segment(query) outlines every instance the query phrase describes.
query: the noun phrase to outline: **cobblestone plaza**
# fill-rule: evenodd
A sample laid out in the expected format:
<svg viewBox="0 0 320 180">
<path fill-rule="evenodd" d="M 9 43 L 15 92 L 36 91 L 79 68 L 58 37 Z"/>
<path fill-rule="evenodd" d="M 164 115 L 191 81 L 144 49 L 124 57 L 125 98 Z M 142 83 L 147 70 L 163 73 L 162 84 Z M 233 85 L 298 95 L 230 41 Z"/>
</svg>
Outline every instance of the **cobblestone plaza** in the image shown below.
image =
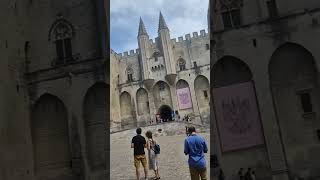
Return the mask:
<svg viewBox="0 0 320 180">
<path fill-rule="evenodd" d="M 185 156 L 183 152 L 184 144 L 184 140 L 186 136 L 184 133 L 184 124 L 176 123 L 168 123 L 167 125 L 151 126 L 153 127 L 142 128 L 142 136 L 148 130 L 154 131 L 160 128 L 164 129 L 163 134 L 165 135 L 160 134 L 155 138 L 161 146 L 161 152 L 159 156 L 159 170 L 161 179 L 168 180 L 186 179 L 190 179 L 190 175 L 187 160 L 188 162 L 188 156 Z M 135 169 L 133 161 L 133 149 L 130 148 L 131 139 L 135 134 L 135 129 L 129 130 L 111 134 L 111 153 L 110 155 L 111 159 L 110 163 L 111 167 L 111 180 L 135 180 Z M 211 146 L 209 141 L 210 137 L 209 131 L 204 133 L 198 133 L 203 137 L 204 137 L 209 147 Z M 149 179 L 153 178 L 155 173 L 151 170 L 149 170 Z M 210 167 L 209 154 L 206 154 L 207 166 Z M 141 178 L 144 177 L 142 165 L 140 169 L 141 174 Z M 209 178 L 210 172 L 209 168 L 207 173 Z M 164 130 L 169 129 L 168 131 Z"/>
</svg>

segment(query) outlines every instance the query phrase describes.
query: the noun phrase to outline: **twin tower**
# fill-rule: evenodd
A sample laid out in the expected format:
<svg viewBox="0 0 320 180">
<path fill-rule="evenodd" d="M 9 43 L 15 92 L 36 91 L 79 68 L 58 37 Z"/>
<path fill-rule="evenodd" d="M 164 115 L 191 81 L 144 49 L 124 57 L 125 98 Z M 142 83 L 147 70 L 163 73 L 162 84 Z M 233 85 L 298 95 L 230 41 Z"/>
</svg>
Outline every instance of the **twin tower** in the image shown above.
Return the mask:
<svg viewBox="0 0 320 180">
<path fill-rule="evenodd" d="M 143 82 L 148 89 L 152 87 L 155 81 L 155 80 L 150 72 L 151 64 L 152 59 L 162 58 L 164 60 L 164 64 L 166 72 L 165 78 L 170 84 L 174 84 L 177 75 L 176 70 L 174 55 L 173 48 L 170 37 L 169 29 L 167 25 L 161 12 L 160 11 L 158 30 L 158 37 L 154 45 L 149 39 L 149 36 L 147 32 L 142 19 L 140 17 L 139 29 L 138 34 L 139 56 L 139 62 L 143 73 L 141 73 Z"/>
</svg>

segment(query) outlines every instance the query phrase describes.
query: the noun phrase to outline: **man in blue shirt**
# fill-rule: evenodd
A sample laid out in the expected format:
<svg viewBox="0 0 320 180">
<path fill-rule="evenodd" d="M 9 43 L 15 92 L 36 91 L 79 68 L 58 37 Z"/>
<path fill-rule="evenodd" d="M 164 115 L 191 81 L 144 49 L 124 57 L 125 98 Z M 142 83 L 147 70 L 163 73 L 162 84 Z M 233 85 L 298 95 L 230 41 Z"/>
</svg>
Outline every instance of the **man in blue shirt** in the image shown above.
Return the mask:
<svg viewBox="0 0 320 180">
<path fill-rule="evenodd" d="M 185 155 L 189 155 L 189 160 L 188 160 L 191 178 L 191 180 L 200 180 L 200 176 L 202 180 L 207 180 L 207 175 L 206 162 L 204 153 L 207 153 L 208 150 L 207 145 L 204 138 L 196 134 L 196 132 L 195 127 L 190 127 L 188 128 L 189 136 L 185 139 L 184 150 Z"/>
</svg>

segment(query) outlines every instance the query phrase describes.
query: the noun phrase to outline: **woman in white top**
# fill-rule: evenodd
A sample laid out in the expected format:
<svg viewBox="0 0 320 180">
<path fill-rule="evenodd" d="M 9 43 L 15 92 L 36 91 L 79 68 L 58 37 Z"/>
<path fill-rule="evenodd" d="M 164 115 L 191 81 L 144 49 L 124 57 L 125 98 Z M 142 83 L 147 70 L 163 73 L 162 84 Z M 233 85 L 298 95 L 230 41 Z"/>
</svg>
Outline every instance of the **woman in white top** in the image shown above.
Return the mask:
<svg viewBox="0 0 320 180">
<path fill-rule="evenodd" d="M 156 142 L 152 137 L 152 133 L 151 131 L 147 131 L 146 134 L 147 139 L 148 137 L 147 144 L 148 153 L 149 161 L 149 169 L 152 170 L 150 169 L 154 170 L 155 174 L 155 177 L 153 179 L 157 180 L 160 179 L 159 171 L 158 156 L 155 152 L 154 148 L 156 144 Z"/>
</svg>

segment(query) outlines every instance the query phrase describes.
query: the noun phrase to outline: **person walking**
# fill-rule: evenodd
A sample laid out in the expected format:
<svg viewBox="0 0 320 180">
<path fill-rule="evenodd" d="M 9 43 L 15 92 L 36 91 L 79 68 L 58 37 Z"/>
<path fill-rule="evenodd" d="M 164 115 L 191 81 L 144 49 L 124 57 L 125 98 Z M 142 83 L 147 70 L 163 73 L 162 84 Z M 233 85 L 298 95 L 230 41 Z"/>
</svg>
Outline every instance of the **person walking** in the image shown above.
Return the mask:
<svg viewBox="0 0 320 180">
<path fill-rule="evenodd" d="M 147 141 L 147 145 L 149 161 L 149 168 L 150 170 L 154 170 L 155 176 L 153 179 L 156 180 L 160 179 L 159 170 L 158 158 L 158 154 L 156 154 L 155 146 L 157 143 L 153 137 L 151 131 L 147 131 L 146 133 Z"/>
<path fill-rule="evenodd" d="M 196 133 L 196 128 L 192 126 L 188 128 L 189 135 L 185 140 L 184 147 L 184 151 L 185 155 L 189 155 L 189 159 L 188 161 L 191 178 L 191 180 L 200 180 L 200 176 L 202 180 L 207 180 L 207 173 L 206 162 L 204 153 L 207 153 L 208 151 L 207 145 L 204 138 L 200 136 Z"/>
<path fill-rule="evenodd" d="M 238 171 L 239 180 L 244 180 L 243 168 L 239 168 L 241 169 Z"/>
<path fill-rule="evenodd" d="M 136 169 L 136 174 L 137 180 L 140 180 L 140 171 L 139 173 L 140 163 L 141 163 L 144 168 L 145 178 L 147 180 L 148 178 L 147 160 L 146 159 L 144 148 L 146 148 L 146 142 L 145 138 L 141 135 L 142 131 L 141 128 L 137 128 L 136 131 L 137 135 L 132 138 L 131 144 L 131 148 L 135 149 L 134 150 L 134 165 Z"/>
</svg>

